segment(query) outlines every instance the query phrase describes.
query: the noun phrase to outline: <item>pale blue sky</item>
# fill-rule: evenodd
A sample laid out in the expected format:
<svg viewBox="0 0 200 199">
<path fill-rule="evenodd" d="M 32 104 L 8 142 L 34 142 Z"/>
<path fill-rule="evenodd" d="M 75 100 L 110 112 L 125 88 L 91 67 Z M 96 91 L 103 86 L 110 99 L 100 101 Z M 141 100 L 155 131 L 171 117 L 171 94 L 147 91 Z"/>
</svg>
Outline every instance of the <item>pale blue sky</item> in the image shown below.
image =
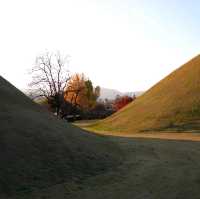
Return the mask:
<svg viewBox="0 0 200 199">
<path fill-rule="evenodd" d="M 34 64 L 35 57 L 46 50 L 52 51 L 59 50 L 64 54 L 71 54 L 70 70 L 73 72 L 84 72 L 95 84 L 104 87 L 113 88 L 124 91 L 146 90 L 158 81 L 192 57 L 200 53 L 200 2 L 193 0 L 130 0 L 101 0 L 97 1 L 87 0 L 10 0 L 5 1 L 1 0 L 0 5 L 0 73 L 20 89 L 26 88 L 29 78 L 26 73 Z"/>
</svg>

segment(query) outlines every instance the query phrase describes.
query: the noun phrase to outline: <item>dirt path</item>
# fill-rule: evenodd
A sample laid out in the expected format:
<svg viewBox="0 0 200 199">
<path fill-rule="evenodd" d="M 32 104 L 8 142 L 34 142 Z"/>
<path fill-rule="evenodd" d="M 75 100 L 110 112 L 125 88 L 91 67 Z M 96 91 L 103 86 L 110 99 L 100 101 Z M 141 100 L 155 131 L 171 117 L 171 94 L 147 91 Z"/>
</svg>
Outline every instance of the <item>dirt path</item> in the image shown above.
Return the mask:
<svg viewBox="0 0 200 199">
<path fill-rule="evenodd" d="M 200 140 L 200 133 L 196 133 L 190 132 L 186 133 L 168 132 L 163 132 L 141 133 L 135 133 L 131 134 L 123 133 L 124 132 L 118 133 L 107 132 L 99 131 L 101 132 L 96 131 L 95 133 L 97 134 L 109 136 L 121 137 L 132 138 L 147 138 L 154 139 L 169 140 L 190 141 L 195 141 L 199 142 Z"/>
</svg>

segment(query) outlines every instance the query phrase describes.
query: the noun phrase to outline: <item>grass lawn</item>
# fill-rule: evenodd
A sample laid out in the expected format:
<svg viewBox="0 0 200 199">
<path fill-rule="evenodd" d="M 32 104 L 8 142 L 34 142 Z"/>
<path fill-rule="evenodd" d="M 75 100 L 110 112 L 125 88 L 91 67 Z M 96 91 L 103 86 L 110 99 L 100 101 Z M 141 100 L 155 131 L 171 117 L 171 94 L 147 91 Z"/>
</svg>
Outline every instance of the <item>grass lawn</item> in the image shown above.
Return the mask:
<svg viewBox="0 0 200 199">
<path fill-rule="evenodd" d="M 96 128 L 97 121 L 86 121 L 76 122 L 75 126 L 57 119 L 54 116 L 47 113 L 35 104 L 5 80 L 0 77 L 0 89 L 1 95 L 0 102 L 0 124 L 1 128 L 0 135 L 0 199 L 101 199 L 161 199 L 199 199 L 200 193 L 200 141 L 198 133 L 177 133 L 167 132 L 163 133 L 155 132 L 135 133 L 123 132 L 120 128 L 115 131 L 106 131 L 102 128 Z"/>
<path fill-rule="evenodd" d="M 190 198 L 195 199 L 199 198 L 200 192 L 199 185 L 200 187 L 200 143 L 196 141 L 186 141 L 176 140 L 144 138 L 137 138 L 114 136 L 105 136 L 108 140 L 116 144 L 120 149 L 123 154 L 124 160 L 117 166 L 107 171 L 101 171 L 96 175 L 87 178 L 81 182 L 58 184 L 47 189 L 39 190 L 23 197 L 33 199 L 37 198 L 60 199 L 77 199 L 81 198 L 94 199 L 125 199 L 136 198 L 141 199 L 145 198 L 180 199 L 186 199 Z"/>
<path fill-rule="evenodd" d="M 122 132 L 131 134 L 152 131 L 150 132 L 168 131 L 187 132 L 191 130 L 196 130 L 198 133 L 200 130 L 200 54 L 173 72 L 155 85 L 141 96 L 134 101 L 111 116 L 100 122 L 94 125 L 94 130 L 103 130 L 106 132 L 111 132 L 114 134 Z"/>
</svg>

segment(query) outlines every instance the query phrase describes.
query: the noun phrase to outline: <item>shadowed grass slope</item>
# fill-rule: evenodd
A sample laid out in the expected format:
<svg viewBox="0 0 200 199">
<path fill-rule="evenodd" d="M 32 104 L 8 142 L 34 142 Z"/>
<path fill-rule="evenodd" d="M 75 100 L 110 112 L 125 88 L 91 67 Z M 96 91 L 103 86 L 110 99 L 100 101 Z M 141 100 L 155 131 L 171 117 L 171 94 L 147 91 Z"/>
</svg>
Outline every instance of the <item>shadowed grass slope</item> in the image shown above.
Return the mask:
<svg viewBox="0 0 200 199">
<path fill-rule="evenodd" d="M 66 182 L 81 182 L 81 180 L 107 170 L 119 163 L 119 151 L 115 144 L 112 143 L 102 136 L 98 136 L 94 134 L 90 134 L 65 122 L 58 120 L 53 116 L 43 110 L 40 106 L 35 104 L 22 93 L 0 76 L 0 198 L 8 195 L 12 196 L 18 193 L 27 192 L 37 189 L 49 187 L 56 184 Z"/>
<path fill-rule="evenodd" d="M 158 83 L 140 97 L 117 113 L 106 119 L 90 127 L 92 129 L 103 131 L 132 133 L 139 132 L 157 131 L 168 130 L 183 131 L 198 130 L 200 129 L 200 125 L 199 121 L 200 117 L 200 55 L 197 56 L 172 73 Z"/>
</svg>

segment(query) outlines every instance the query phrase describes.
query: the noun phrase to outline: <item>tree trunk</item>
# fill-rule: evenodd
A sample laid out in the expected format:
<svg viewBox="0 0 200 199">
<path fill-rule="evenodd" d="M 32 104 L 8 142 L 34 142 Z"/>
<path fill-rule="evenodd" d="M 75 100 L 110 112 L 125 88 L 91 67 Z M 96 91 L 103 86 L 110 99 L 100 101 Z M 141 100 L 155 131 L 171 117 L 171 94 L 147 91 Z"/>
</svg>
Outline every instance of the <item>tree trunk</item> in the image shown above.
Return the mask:
<svg viewBox="0 0 200 199">
<path fill-rule="evenodd" d="M 60 107 L 57 107 L 56 109 L 56 113 L 57 117 L 60 117 Z"/>
</svg>

